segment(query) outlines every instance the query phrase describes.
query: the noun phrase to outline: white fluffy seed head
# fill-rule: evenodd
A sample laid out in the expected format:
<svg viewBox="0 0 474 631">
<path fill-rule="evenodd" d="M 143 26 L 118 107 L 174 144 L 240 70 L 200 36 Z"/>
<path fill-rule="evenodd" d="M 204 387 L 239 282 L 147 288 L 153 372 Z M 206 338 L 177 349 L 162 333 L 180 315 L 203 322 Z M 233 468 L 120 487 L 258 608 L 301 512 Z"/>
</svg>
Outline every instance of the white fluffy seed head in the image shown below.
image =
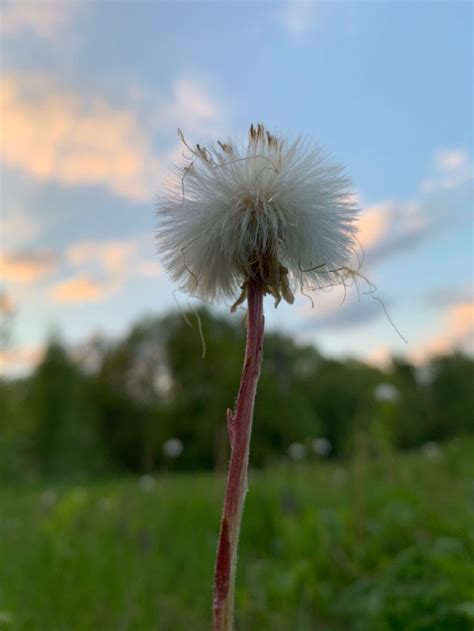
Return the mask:
<svg viewBox="0 0 474 631">
<path fill-rule="evenodd" d="M 263 125 L 251 125 L 247 146 L 242 146 L 230 139 L 207 148 L 200 146 L 190 147 L 179 133 L 189 153 L 189 163 L 177 173 L 177 182 L 158 197 L 158 248 L 165 266 L 183 290 L 206 300 L 234 299 L 250 279 L 257 278 L 262 282 L 265 292 L 273 295 L 278 303 L 282 297 L 289 302 L 293 302 L 293 291 L 298 288 L 302 291 L 340 282 L 339 269 L 348 266 L 355 249 L 355 220 L 357 212 L 350 189 L 350 183 L 341 166 L 331 162 L 319 147 L 301 138 L 292 141 L 266 132 Z M 237 303 L 246 298 L 243 292 Z"/>
</svg>

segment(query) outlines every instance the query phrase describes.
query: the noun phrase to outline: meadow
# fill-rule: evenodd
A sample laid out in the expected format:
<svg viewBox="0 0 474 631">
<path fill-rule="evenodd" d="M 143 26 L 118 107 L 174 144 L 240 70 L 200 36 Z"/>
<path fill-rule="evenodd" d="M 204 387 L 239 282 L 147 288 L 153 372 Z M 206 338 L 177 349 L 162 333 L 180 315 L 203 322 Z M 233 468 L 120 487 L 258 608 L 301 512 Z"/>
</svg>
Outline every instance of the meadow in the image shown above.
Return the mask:
<svg viewBox="0 0 474 631">
<path fill-rule="evenodd" d="M 472 438 L 445 443 L 402 454 L 395 452 L 376 459 L 284 461 L 267 468 L 252 471 L 243 526 L 237 584 L 237 630 L 242 631 L 344 631 L 468 631 L 474 626 L 474 547 Z M 210 629 L 211 584 L 224 481 L 221 474 L 166 472 L 152 476 L 138 476 L 89 482 L 46 482 L 4 486 L 0 491 L 0 628 L 4 631 L 82 631 L 100 629 L 114 631 L 197 631 Z"/>
</svg>

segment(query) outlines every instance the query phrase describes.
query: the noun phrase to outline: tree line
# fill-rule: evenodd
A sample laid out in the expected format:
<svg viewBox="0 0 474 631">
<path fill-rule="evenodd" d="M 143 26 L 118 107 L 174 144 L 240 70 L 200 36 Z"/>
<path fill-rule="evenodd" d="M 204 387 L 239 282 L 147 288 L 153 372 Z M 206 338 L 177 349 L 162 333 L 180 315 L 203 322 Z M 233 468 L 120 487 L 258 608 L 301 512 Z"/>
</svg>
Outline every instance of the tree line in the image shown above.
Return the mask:
<svg viewBox="0 0 474 631">
<path fill-rule="evenodd" d="M 113 341 L 103 338 L 95 338 L 72 355 L 56 335 L 50 339 L 43 358 L 30 377 L 0 381 L 0 475 L 5 481 L 43 477 L 82 476 L 121 472 L 147 472 L 166 469 L 198 470 L 227 467 L 228 449 L 225 409 L 233 406 L 241 370 L 245 333 L 243 320 L 220 317 L 203 308 L 198 313 L 206 346 L 204 359 L 195 314 L 173 313 L 161 318 L 147 317 L 138 322 L 120 339 Z M 257 468 L 287 456 L 303 457 L 305 447 L 320 444 L 326 457 L 350 458 L 361 435 L 373 454 L 387 450 L 415 448 L 429 442 L 442 441 L 474 430 L 473 359 L 458 352 L 434 358 L 422 371 L 403 359 L 394 358 L 386 371 L 356 360 L 337 360 L 322 356 L 314 346 L 299 345 L 290 337 L 277 333 L 266 334 L 263 367 L 257 399 L 250 463 Z"/>
</svg>

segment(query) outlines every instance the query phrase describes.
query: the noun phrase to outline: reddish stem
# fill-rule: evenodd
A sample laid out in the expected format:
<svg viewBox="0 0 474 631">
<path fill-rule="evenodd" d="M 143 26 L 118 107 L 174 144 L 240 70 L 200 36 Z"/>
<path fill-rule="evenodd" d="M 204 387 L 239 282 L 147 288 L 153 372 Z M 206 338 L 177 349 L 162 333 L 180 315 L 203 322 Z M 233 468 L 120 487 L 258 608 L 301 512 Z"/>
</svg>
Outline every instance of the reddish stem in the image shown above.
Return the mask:
<svg viewBox="0 0 474 631">
<path fill-rule="evenodd" d="M 248 304 L 247 337 L 245 358 L 235 412 L 227 411 L 227 419 L 231 449 L 231 456 L 216 560 L 214 582 L 213 623 L 213 631 L 231 631 L 233 624 L 233 612 L 235 579 L 239 533 L 247 486 L 247 474 L 254 403 L 261 365 L 264 331 L 263 302 L 263 289 L 258 281 L 248 280 Z"/>
</svg>

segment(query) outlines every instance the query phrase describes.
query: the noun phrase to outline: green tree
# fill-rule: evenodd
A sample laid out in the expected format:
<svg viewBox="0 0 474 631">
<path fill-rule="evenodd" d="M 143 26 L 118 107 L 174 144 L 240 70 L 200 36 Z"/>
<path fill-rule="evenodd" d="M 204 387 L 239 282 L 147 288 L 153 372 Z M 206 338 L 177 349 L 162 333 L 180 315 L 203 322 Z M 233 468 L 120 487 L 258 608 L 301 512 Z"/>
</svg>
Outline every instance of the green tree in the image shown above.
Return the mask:
<svg viewBox="0 0 474 631">
<path fill-rule="evenodd" d="M 169 384 L 163 329 L 159 320 L 152 318 L 147 318 L 135 325 L 125 339 L 104 349 L 98 370 L 93 383 L 94 400 L 100 415 L 101 435 L 113 466 L 120 469 L 151 471 L 157 464 L 162 443 L 169 434 L 169 415 L 167 404 Z"/>
<path fill-rule="evenodd" d="M 29 400 L 33 419 L 33 448 L 36 461 L 40 472 L 47 475 L 63 475 L 87 472 L 95 472 L 103 466 L 101 448 L 98 432 L 98 418 L 90 397 L 86 378 L 71 360 L 62 344 L 57 337 L 53 337 L 48 344 L 44 357 L 35 371 L 31 379 Z"/>
<path fill-rule="evenodd" d="M 391 375 L 393 382 L 400 394 L 395 406 L 394 429 L 396 447 L 411 448 L 419 446 L 429 438 L 428 426 L 430 421 L 428 412 L 426 390 L 420 382 L 416 367 L 403 358 L 393 358 L 391 368 Z"/>
<path fill-rule="evenodd" d="M 425 440 L 444 440 L 460 433 L 472 432 L 474 428 L 474 359 L 458 352 L 451 355 L 437 357 L 432 360 L 429 366 L 431 376 L 428 387 L 429 415 L 430 422 L 426 429 Z"/>
</svg>

